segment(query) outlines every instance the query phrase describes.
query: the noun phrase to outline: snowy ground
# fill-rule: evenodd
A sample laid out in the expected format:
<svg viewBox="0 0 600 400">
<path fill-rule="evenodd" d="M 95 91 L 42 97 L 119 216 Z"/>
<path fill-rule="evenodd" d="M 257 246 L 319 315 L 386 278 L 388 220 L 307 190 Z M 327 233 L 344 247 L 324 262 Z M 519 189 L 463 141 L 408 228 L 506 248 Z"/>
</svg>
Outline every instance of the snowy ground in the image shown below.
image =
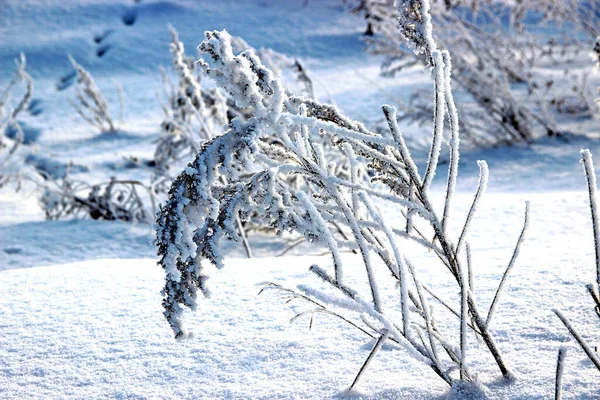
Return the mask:
<svg viewBox="0 0 600 400">
<path fill-rule="evenodd" d="M 175 342 L 162 314 L 160 289 L 164 278 L 156 263 L 152 226 L 86 220 L 45 222 L 31 186 L 16 194 L 6 189 L 0 192 L 0 399 L 38 398 L 252 398 L 313 399 L 331 398 L 347 388 L 370 350 L 370 339 L 338 321 L 321 317 L 310 332 L 305 318 L 290 326 L 289 319 L 304 308 L 302 303 L 287 305 L 271 292 L 257 296 L 260 282 L 273 281 L 292 288 L 301 283 L 319 284 L 307 269 L 312 264 L 328 265 L 329 258 L 315 256 L 320 250 L 304 246 L 285 258 L 244 259 L 242 249 L 233 245 L 225 270 L 211 273 L 212 298 L 203 302 L 200 310 L 185 319 L 196 337 L 183 343 Z M 372 124 L 381 119 L 379 105 L 409 96 L 413 88 L 428 85 L 428 77 L 418 69 L 384 82 L 377 77 L 379 60 L 364 54 L 359 35 L 364 27 L 361 21 L 342 10 L 341 1 L 283 1 L 143 1 L 137 5 L 125 0 L 7 0 L 0 5 L 0 88 L 9 79 L 13 59 L 23 50 L 35 82 L 35 97 L 41 100 L 44 112 L 23 121 L 42 135 L 26 152 L 80 166 L 77 176 L 95 183 L 116 174 L 138 178 L 139 169 L 125 170 L 121 166 L 127 156 L 149 157 L 162 117 L 155 93 L 161 88 L 158 66 L 170 64 L 168 22 L 178 29 L 189 54 L 201 40 L 205 29 L 227 29 L 256 47 L 269 47 L 305 61 L 315 78 L 317 93 L 322 101 L 331 100 L 352 117 Z M 564 380 L 565 398 L 600 398 L 599 373 L 572 341 L 550 309 L 558 307 L 573 319 L 593 344 L 598 344 L 600 328 L 590 314 L 590 303 L 584 285 L 594 280 L 593 242 L 579 148 L 589 148 L 600 157 L 600 125 L 595 121 L 576 124 L 565 142 L 545 138 L 531 146 L 463 152 L 456 207 L 450 229 L 457 231 L 466 214 L 477 182 L 476 159 L 486 159 L 490 167 L 489 193 L 485 197 L 470 234 L 479 303 L 488 305 L 521 229 L 525 199 L 531 201 L 531 225 L 522 251 L 491 328 L 517 380 L 511 384 L 503 383 L 492 361 L 473 339 L 470 362 L 492 398 L 544 399 L 553 397 L 554 369 L 558 347 L 569 347 Z M 442 399 L 449 388 L 436 375 L 393 346 L 385 346 L 362 380 L 360 391 L 372 399 Z M 118 114 L 114 81 L 122 84 L 126 97 L 122 132 L 110 138 L 97 138 L 97 133 L 71 110 L 72 89 L 56 91 L 56 84 L 68 70 L 67 53 L 88 68 Z M 434 284 L 441 271 L 430 254 L 421 254 L 411 247 L 406 248 L 424 280 Z M 251 244 L 257 255 L 277 255 L 285 246 L 263 236 L 254 236 Z M 108 51 L 100 58 L 92 36 L 107 32 Z M 439 285 L 438 289 L 446 298 L 456 299 L 456 286 Z M 120 18 L 135 15 L 135 24 L 125 27 Z M 424 135 L 419 128 L 405 127 L 409 136 Z M 442 181 L 434 185 L 440 206 Z M 351 280 L 361 277 L 357 261 Z"/>
</svg>

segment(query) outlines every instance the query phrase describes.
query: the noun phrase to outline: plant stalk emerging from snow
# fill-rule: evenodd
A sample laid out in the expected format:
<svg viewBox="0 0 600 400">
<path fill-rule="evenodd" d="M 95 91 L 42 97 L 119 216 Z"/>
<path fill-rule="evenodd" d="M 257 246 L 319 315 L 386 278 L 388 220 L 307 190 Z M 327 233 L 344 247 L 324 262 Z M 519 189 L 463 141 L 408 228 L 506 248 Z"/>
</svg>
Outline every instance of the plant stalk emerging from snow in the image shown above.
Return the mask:
<svg viewBox="0 0 600 400">
<path fill-rule="evenodd" d="M 555 400 L 562 400 L 562 380 L 564 369 L 564 365 L 567 352 L 567 348 L 561 347 L 558 353 L 556 373 L 555 384 Z"/>
<path fill-rule="evenodd" d="M 581 162 L 583 165 L 587 181 L 590 209 L 595 247 L 596 281 L 596 286 L 589 283 L 586 287 L 594 303 L 594 310 L 600 319 L 600 248 L 600 228 L 598 224 L 597 185 L 592 155 L 589 149 L 581 150 Z M 600 358 L 592 350 L 589 344 L 583 338 L 575 328 L 567 317 L 562 314 L 559 310 L 553 310 L 572 336 L 595 366 L 600 372 Z"/>
<path fill-rule="evenodd" d="M 595 251 L 596 281 L 599 293 L 600 291 L 600 231 L 597 200 L 597 187 L 595 171 L 591 153 L 589 149 L 581 150 L 581 161 L 583 165 L 587 180 L 591 217 L 592 221 Z"/>
<path fill-rule="evenodd" d="M 199 48 L 204 58 L 200 66 L 235 102 L 237 107 L 251 110 L 249 119 L 233 118 L 225 133 L 204 143 L 196 157 L 175 180 L 158 215 L 157 241 L 160 264 L 165 270 L 166 284 L 163 290 L 164 314 L 178 339 L 187 336 L 180 319 L 185 308 L 197 309 L 198 291 L 208 295 L 204 260 L 222 269 L 224 256 L 220 248 L 222 238 L 240 240 L 235 219 L 273 228 L 279 232 L 292 231 L 329 249 L 332 265 L 329 269 L 314 265 L 310 269 L 334 294 L 304 284 L 293 290 L 269 284 L 293 299 L 302 299 L 317 307 L 300 315 L 327 313 L 338 317 L 372 337 L 385 337 L 404 348 L 416 359 L 426 363 L 438 376 L 451 385 L 455 379 L 451 371 L 460 370 L 459 380 L 473 381 L 466 356 L 467 334 L 472 332 L 480 337 L 506 379 L 512 376 L 474 298 L 470 267 L 462 262 L 462 245 L 466 244 L 468 229 L 487 183 L 487 165 L 480 161 L 481 174 L 476 196 L 459 238 L 455 242 L 445 232 L 458 170 L 458 117 L 450 89 L 450 55 L 437 49 L 431 35 L 427 1 L 400 2 L 399 11 L 407 13 L 400 27 L 414 38 L 415 50 L 429 54 L 434 77 L 435 101 L 433 137 L 425 172 L 420 174 L 396 122 L 395 108 L 382 106 L 390 131 L 385 135 L 374 134 L 360 123 L 350 120 L 333 107 L 286 93 L 281 83 L 251 50 L 234 55 L 228 32 L 208 32 Z M 417 269 L 402 252 L 403 240 L 413 241 L 434 254 L 459 286 L 461 311 L 457 313 L 420 280 Z M 452 161 L 448 170 L 444 217 L 439 218 L 430 199 L 430 185 L 437 169 L 446 110 L 450 111 L 451 153 Z M 461 322 L 460 345 L 455 347 L 438 326 L 428 299 L 430 294 Z M 345 249 L 357 251 L 361 256 L 368 293 L 362 293 L 347 284 L 345 276 L 348 267 L 339 254 Z M 382 265 L 397 287 L 401 322 L 398 326 L 387 313 L 392 307 L 382 295 L 377 265 Z M 386 221 L 381 212 L 382 207 L 400 209 L 411 221 L 398 229 Z M 300 185 L 290 184 L 292 176 L 301 178 Z"/>
<path fill-rule="evenodd" d="M 101 133 L 112 132 L 116 130 L 113 120 L 109 112 L 108 105 L 104 97 L 96 85 L 90 73 L 77 63 L 73 57 L 69 56 L 69 60 L 77 73 L 78 79 L 75 91 L 78 103 L 72 103 L 80 116 L 98 129 Z"/>
<path fill-rule="evenodd" d="M 588 343 L 584 340 L 580 334 L 574 327 L 568 318 L 562 314 L 559 310 L 552 310 L 558 317 L 567 329 L 571 335 L 577 342 L 593 364 L 600 372 L 600 359 L 591 348 Z"/>
</svg>

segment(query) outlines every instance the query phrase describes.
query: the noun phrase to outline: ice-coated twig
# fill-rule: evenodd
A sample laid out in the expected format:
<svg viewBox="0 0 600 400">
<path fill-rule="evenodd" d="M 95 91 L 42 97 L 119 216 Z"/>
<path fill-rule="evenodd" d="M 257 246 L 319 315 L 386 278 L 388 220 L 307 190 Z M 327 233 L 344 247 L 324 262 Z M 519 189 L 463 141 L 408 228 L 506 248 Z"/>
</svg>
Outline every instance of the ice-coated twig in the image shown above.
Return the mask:
<svg viewBox="0 0 600 400">
<path fill-rule="evenodd" d="M 461 277 L 460 288 L 461 300 L 460 307 L 461 305 L 460 326 L 460 379 L 464 380 L 466 376 L 466 364 L 467 342 L 468 309 L 468 292 L 469 294 L 468 271 L 463 267 L 460 272 L 462 273 Z"/>
<path fill-rule="evenodd" d="M 600 296 L 595 286 L 591 284 L 587 284 L 586 287 L 595 304 L 595 309 L 596 313 L 600 319 Z"/>
<path fill-rule="evenodd" d="M 399 278 L 400 288 L 400 295 L 403 326 L 403 333 L 407 338 L 409 335 L 409 326 L 410 322 L 408 288 L 408 283 L 407 266 L 403 256 L 400 252 L 391 230 L 382 217 L 381 214 L 362 191 L 359 195 L 363 203 L 365 204 L 371 215 L 382 228 L 388 239 L 390 245 L 393 251 L 397 269 L 396 273 Z"/>
<path fill-rule="evenodd" d="M 433 70 L 434 80 L 434 109 L 432 141 L 426 169 L 423 178 L 423 190 L 427 190 L 433 179 L 437 166 L 441 146 L 446 107 L 446 93 L 444 58 L 438 49 L 432 34 L 433 29 L 431 21 L 430 4 L 428 0 L 401 0 L 396 3 L 398 14 L 398 25 L 399 31 L 416 54 L 424 53 L 427 61 Z"/>
<path fill-rule="evenodd" d="M 385 105 L 381 107 L 388 124 L 388 126 L 401 154 L 402 160 L 407 165 L 407 171 L 414 185 L 421 187 L 423 184 L 419 175 L 417 167 L 413 160 L 409 150 L 405 142 L 397 123 L 396 116 L 396 110 L 393 106 Z"/>
<path fill-rule="evenodd" d="M 387 338 L 389 334 L 386 328 L 383 333 L 377 340 L 373 348 L 369 354 L 367 358 L 361 367 L 352 383 L 349 388 L 351 391 L 355 388 L 358 383 L 360 378 L 372 360 L 380 349 Z"/>
<path fill-rule="evenodd" d="M 19 60 L 15 60 L 16 70 L 13 77 L 5 89 L 0 97 L 0 156 L 0 188 L 14 178 L 15 174 L 5 173 L 3 169 L 23 142 L 24 134 L 23 130 L 17 119 L 18 115 L 28 106 L 33 95 L 33 90 L 34 86 L 33 79 L 26 70 L 26 58 L 24 54 L 20 54 Z M 25 86 L 25 92 L 11 111 L 7 104 L 9 100 L 12 88 L 20 82 Z M 5 130 L 10 127 L 15 130 L 15 134 L 12 141 L 5 138 Z"/>
<path fill-rule="evenodd" d="M 322 239 L 326 242 L 331 252 L 334 263 L 336 282 L 342 285 L 343 281 L 343 266 L 337 244 L 334 237 L 328 229 L 325 221 L 314 205 L 309 200 L 305 193 L 301 192 L 298 192 L 298 197 L 304 204 L 309 215 L 313 222 L 315 229 L 322 235 Z"/>
<path fill-rule="evenodd" d="M 432 58 L 434 74 L 434 120 L 432 141 L 426 170 L 423 179 L 423 189 L 426 191 L 429 187 L 434 177 L 438 162 L 442 141 L 446 107 L 445 90 L 446 92 L 445 75 L 446 75 L 442 53 L 436 50 L 432 54 Z"/>
<path fill-rule="evenodd" d="M 556 371 L 555 384 L 555 400 L 562 400 L 562 379 L 564 370 L 565 358 L 567 353 L 567 349 L 565 347 L 561 347 L 558 352 Z"/>
<path fill-rule="evenodd" d="M 465 246 L 466 252 L 466 258 L 468 275 L 469 289 L 471 293 L 475 293 L 474 282 L 472 265 L 471 250 L 469 243 L 467 242 Z"/>
<path fill-rule="evenodd" d="M 444 207 L 442 219 L 442 231 L 445 232 L 450 211 L 450 202 L 455 190 L 456 181 L 458 173 L 459 157 L 459 150 L 460 140 L 458 114 L 456 106 L 454 102 L 451 86 L 451 73 L 452 67 L 450 55 L 448 51 L 443 51 L 442 54 L 445 66 L 445 78 L 444 80 L 446 105 L 448 109 L 448 115 L 450 123 L 451 135 L 449 144 L 450 146 L 450 157 L 448 169 L 448 174 Z"/>
<path fill-rule="evenodd" d="M 497 289 L 492 302 L 489 309 L 486 321 L 486 324 L 489 328 L 493 314 L 497 306 L 501 292 L 507 280 L 509 274 L 514 265 L 517 258 L 519 254 L 521 245 L 524 241 L 526 232 L 529 225 L 529 212 L 530 204 L 527 200 L 525 210 L 524 224 L 514 249 L 512 256 L 506 269 L 504 273 Z"/>
<path fill-rule="evenodd" d="M 553 311 L 558 317 L 570 333 L 571 335 L 577 342 L 593 364 L 600 372 L 600 360 L 598 357 L 581 336 L 575 329 L 568 318 L 564 316 L 562 312 L 558 310 L 554 309 Z"/>
<path fill-rule="evenodd" d="M 482 196 L 485 192 L 487 187 L 488 177 L 489 173 L 487 163 L 483 160 L 479 160 L 477 163 L 480 170 L 477 190 L 473 201 L 469 210 L 455 249 L 455 254 L 459 254 L 462 244 L 465 238 L 473 217 L 477 209 L 480 200 Z"/>
<path fill-rule="evenodd" d="M 592 155 L 589 149 L 581 150 L 581 161 L 584 167 L 585 174 L 586 174 L 592 222 L 595 248 L 596 281 L 599 293 L 600 291 L 600 231 L 598 211 L 597 200 L 597 187 L 596 178 L 593 161 L 592 160 Z"/>
<path fill-rule="evenodd" d="M 237 217 L 236 215 L 236 223 L 238 230 L 239 235 L 241 236 L 242 242 L 246 252 L 246 254 L 248 258 L 252 258 L 252 253 L 251 248 L 245 233 L 243 225 L 238 215 Z"/>
</svg>

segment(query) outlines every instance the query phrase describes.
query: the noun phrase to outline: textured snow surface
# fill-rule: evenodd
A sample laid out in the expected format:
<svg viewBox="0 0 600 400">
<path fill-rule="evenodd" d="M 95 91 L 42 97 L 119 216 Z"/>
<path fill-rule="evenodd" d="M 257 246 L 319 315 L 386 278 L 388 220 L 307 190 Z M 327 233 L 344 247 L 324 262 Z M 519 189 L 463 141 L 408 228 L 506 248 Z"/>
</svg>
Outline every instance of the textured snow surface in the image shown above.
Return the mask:
<svg viewBox="0 0 600 400">
<path fill-rule="evenodd" d="M 0 398 L 330 398 L 348 386 L 373 344 L 357 330 L 320 316 L 310 332 L 306 318 L 290 326 L 287 320 L 307 305 L 286 305 L 272 292 L 257 296 L 259 282 L 274 281 L 291 288 L 301 283 L 322 286 L 307 270 L 311 264 L 330 265 L 327 257 L 288 257 L 284 258 L 229 259 L 224 270 L 212 273 L 210 283 L 214 297 L 200 301 L 199 311 L 186 315 L 186 323 L 195 336 L 186 342 L 176 342 L 162 315 L 159 292 L 164 280 L 153 259 L 101 260 L 0 272 Z M 531 226 L 524 249 L 501 299 L 492 328 L 517 380 L 510 384 L 502 382 L 492 360 L 470 336 L 469 361 L 473 370 L 482 371 L 479 378 L 493 398 L 542 399 L 553 396 L 553 373 L 559 345 L 569 346 L 564 379 L 565 395 L 591 399 L 600 396 L 595 369 L 571 340 L 550 309 L 558 307 L 574 320 L 586 338 L 594 338 L 594 323 L 583 284 L 593 280 L 593 245 L 584 192 L 549 193 L 516 195 L 494 194 L 484 198 L 471 235 L 476 286 L 480 304 L 489 304 L 508 259 L 522 220 L 523 198 L 531 199 Z M 449 390 L 442 381 L 400 349 L 385 345 L 362 380 L 359 390 L 369 398 L 439 398 Z M 433 255 L 417 255 L 417 249 L 406 249 L 425 282 L 455 302 L 457 294 L 454 285 L 438 285 L 436 277 L 445 272 L 433 262 Z M 466 215 L 469 196 L 459 193 L 457 219 Z M 349 282 L 362 278 L 357 258 Z M 393 291 L 385 294 L 387 301 L 397 298 Z M 441 320 L 450 327 L 455 321 Z M 577 315 L 589 317 L 584 323 Z"/>
</svg>

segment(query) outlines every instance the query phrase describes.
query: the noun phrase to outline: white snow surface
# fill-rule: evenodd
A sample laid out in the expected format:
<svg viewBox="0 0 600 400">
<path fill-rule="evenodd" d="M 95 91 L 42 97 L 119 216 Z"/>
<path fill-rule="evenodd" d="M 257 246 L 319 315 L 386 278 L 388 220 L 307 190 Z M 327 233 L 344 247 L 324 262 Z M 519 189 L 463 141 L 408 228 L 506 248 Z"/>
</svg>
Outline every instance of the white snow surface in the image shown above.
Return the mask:
<svg viewBox="0 0 600 400">
<path fill-rule="evenodd" d="M 157 266 L 151 226 L 87 220 L 45 221 L 30 184 L 16 193 L 9 187 L 0 191 L 0 399 L 192 399 L 313 399 L 355 397 L 371 399 L 444 399 L 451 389 L 427 367 L 394 346 L 385 344 L 361 380 L 359 394 L 346 391 L 374 343 L 357 330 L 337 320 L 318 316 L 311 331 L 306 317 L 290 325 L 288 320 L 308 306 L 284 301 L 272 291 L 257 295 L 261 282 L 270 281 L 292 288 L 302 284 L 327 289 L 308 269 L 313 263 L 328 268 L 331 259 L 315 256 L 322 250 L 303 245 L 284 258 L 270 257 L 283 251 L 286 244 L 261 235 L 251 237 L 253 252 L 260 258 L 244 259 L 242 246 L 228 244 L 229 256 L 222 271 L 210 271 L 213 297 L 201 300 L 197 313 L 188 312 L 184 321 L 195 337 L 182 342 L 175 341 L 162 313 L 160 290 L 164 283 L 164 272 Z M 42 132 L 39 141 L 24 151 L 82 166 L 75 176 L 93 183 L 115 175 L 145 180 L 147 172 L 122 168 L 124 156 L 150 157 L 162 117 L 155 93 L 161 86 L 158 65 L 170 65 L 168 22 L 178 30 L 189 55 L 202 40 L 204 30 L 225 29 L 256 47 L 267 47 L 304 60 L 314 78 L 318 98 L 333 102 L 351 117 L 369 124 L 382 120 L 380 105 L 409 97 L 412 89 L 430 86 L 428 75 L 415 68 L 386 81 L 378 77 L 379 59 L 364 54 L 360 36 L 364 23 L 344 10 L 340 0 L 303 1 L 267 0 L 164 1 L 88 0 L 0 0 L 0 89 L 10 79 L 14 58 L 22 51 L 28 56 L 28 69 L 36 80 L 34 97 L 42 99 L 43 114 L 23 121 Z M 448 229 L 456 236 L 468 211 L 478 178 L 477 160 L 486 159 L 490 172 L 488 193 L 482 198 L 468 238 L 472 248 L 476 296 L 483 310 L 488 309 L 522 226 L 525 199 L 531 202 L 530 225 L 518 259 L 499 302 L 491 330 L 517 380 L 504 383 L 493 361 L 473 336 L 469 336 L 467 361 L 491 399 L 546 399 L 554 396 L 554 371 L 559 346 L 569 347 L 563 379 L 565 398 L 600 399 L 600 374 L 573 341 L 551 310 L 558 307 L 593 346 L 600 345 L 600 327 L 584 285 L 594 281 L 594 245 L 583 169 L 579 163 L 579 149 L 586 148 L 600 156 L 599 121 L 576 124 L 565 140 L 542 139 L 530 146 L 462 151 L 456 195 Z M 126 98 L 123 132 L 102 138 L 73 112 L 69 102 L 74 96 L 71 88 L 58 92 L 54 85 L 68 70 L 68 53 L 89 69 L 118 116 L 118 103 L 113 82 L 122 83 Z M 402 250 L 410 258 L 423 280 L 458 305 L 458 288 L 437 278 L 446 273 L 430 254 L 404 242 Z M 432 187 L 441 213 L 446 164 L 441 164 Z M 344 253 L 349 262 L 348 283 L 363 281 L 360 259 Z M 91 36 L 112 29 L 106 40 L 111 48 L 99 59 Z M 428 127 L 402 127 L 406 134 L 421 144 Z M 399 306 L 396 292 L 382 289 L 385 304 Z M 123 26 L 120 16 L 135 9 L 136 24 Z M 453 327 L 457 322 L 439 312 L 441 325 Z M 382 210 L 390 226 L 400 220 Z M 441 161 L 447 156 L 448 146 L 443 143 Z M 415 158 L 422 163 L 427 150 Z"/>
<path fill-rule="evenodd" d="M 165 278 L 153 259 L 105 259 L 61 265 L 3 271 L 0 286 L 0 366 L 0 398 L 330 398 L 348 386 L 372 346 L 368 337 L 333 319 L 318 317 L 311 332 L 306 318 L 290 325 L 289 318 L 308 307 L 300 303 L 288 307 L 276 294 L 267 292 L 257 297 L 260 282 L 273 281 L 292 288 L 299 284 L 322 285 L 307 269 L 311 264 L 330 265 L 330 258 L 289 256 L 285 258 L 228 259 L 224 270 L 214 272 L 209 283 L 214 295 L 202 301 L 198 311 L 187 315 L 185 322 L 195 336 L 184 342 L 176 342 L 162 315 L 160 289 Z M 584 285 L 593 280 L 593 243 L 584 192 L 552 192 L 521 195 L 492 194 L 484 199 L 471 233 L 478 302 L 488 305 L 509 258 L 521 224 L 524 197 L 532 202 L 531 224 L 523 250 L 497 309 L 492 329 L 509 365 L 519 378 L 511 384 L 503 383 L 489 355 L 470 337 L 469 367 L 478 372 L 492 398 L 543 399 L 553 396 L 553 377 L 557 351 L 562 344 L 570 348 L 565 367 L 564 392 L 579 398 L 598 398 L 597 372 L 551 312 L 556 306 L 572 317 L 586 338 L 593 340 L 595 327 Z M 388 346 L 377 357 L 361 382 L 360 390 L 368 398 L 437 399 L 448 390 L 443 381 L 400 349 Z M 410 247 L 410 256 L 427 284 L 436 285 L 436 275 L 444 273 L 429 254 L 420 254 Z M 459 295 L 453 285 L 440 285 L 438 290 L 449 299 Z M 460 217 L 466 214 L 469 196 L 460 193 Z M 360 259 L 356 259 L 350 283 L 360 278 Z M 395 293 L 387 293 L 387 300 L 391 300 Z"/>
</svg>

